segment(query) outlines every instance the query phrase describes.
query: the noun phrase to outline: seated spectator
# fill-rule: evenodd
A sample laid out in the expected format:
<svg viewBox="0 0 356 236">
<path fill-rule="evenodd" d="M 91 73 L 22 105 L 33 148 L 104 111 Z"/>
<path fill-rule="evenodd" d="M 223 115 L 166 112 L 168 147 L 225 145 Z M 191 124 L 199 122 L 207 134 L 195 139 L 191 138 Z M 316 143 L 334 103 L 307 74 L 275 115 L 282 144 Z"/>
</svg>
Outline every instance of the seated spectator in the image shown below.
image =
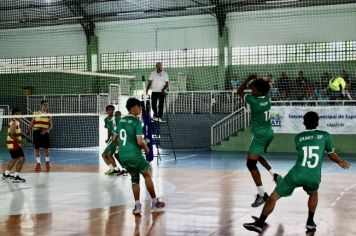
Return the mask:
<svg viewBox="0 0 356 236">
<path fill-rule="evenodd" d="M 320 81 L 323 89 L 327 89 L 328 87 L 329 82 L 331 78 L 331 77 L 328 72 L 323 72 L 323 73 L 320 78 Z"/>
<path fill-rule="evenodd" d="M 285 72 L 282 72 L 281 77 L 279 79 L 278 84 L 277 88 L 278 87 L 281 94 L 284 93 L 285 93 L 287 98 L 288 97 L 291 95 L 290 92 L 290 81 L 288 77 Z"/>
<path fill-rule="evenodd" d="M 277 88 L 276 84 L 273 79 L 272 74 L 268 74 L 264 79 L 269 82 L 270 86 L 270 94 L 271 100 L 275 101 L 278 100 L 279 100 L 280 95 L 278 87 Z"/>
<path fill-rule="evenodd" d="M 236 73 L 230 81 L 231 85 L 233 91 L 237 90 L 238 87 L 240 83 L 239 75 L 237 74 Z"/>
<path fill-rule="evenodd" d="M 321 81 L 317 81 L 316 83 L 315 81 L 315 87 L 314 91 L 313 98 L 317 100 L 325 100 L 325 98 L 324 98 L 326 94 L 326 89 L 324 89 Z"/>
<path fill-rule="evenodd" d="M 296 95 L 296 99 L 299 100 L 303 100 L 305 97 L 306 96 L 308 97 L 305 92 L 306 91 L 307 81 L 306 76 L 305 78 L 304 73 L 303 71 L 299 71 L 299 74 L 297 78 L 296 79 L 296 87 L 295 85 L 296 91 L 295 89 Z"/>
<path fill-rule="evenodd" d="M 312 100 L 313 98 L 314 91 L 314 87 L 312 83 L 307 83 L 305 87 L 305 100 Z"/>
<path fill-rule="evenodd" d="M 265 78 L 264 76 L 264 80 L 268 81 L 271 85 L 272 82 L 274 82 L 273 79 L 272 74 L 268 74 Z"/>
</svg>

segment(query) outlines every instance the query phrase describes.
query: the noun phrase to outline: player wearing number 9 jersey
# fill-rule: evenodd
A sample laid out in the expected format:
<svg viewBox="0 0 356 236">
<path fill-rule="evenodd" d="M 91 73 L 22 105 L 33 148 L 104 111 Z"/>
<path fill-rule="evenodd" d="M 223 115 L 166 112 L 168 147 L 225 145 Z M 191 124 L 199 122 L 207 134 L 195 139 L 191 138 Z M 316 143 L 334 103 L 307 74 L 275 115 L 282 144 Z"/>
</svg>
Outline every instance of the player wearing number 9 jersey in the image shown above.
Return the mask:
<svg viewBox="0 0 356 236">
<path fill-rule="evenodd" d="M 271 104 L 269 94 L 270 86 L 268 82 L 262 79 L 257 79 L 257 75 L 253 74 L 248 76 L 247 80 L 240 85 L 237 92 L 241 98 L 243 98 L 246 103 L 250 105 L 251 115 L 251 130 L 253 135 L 248 152 L 246 164 L 251 174 L 257 188 L 258 193 L 255 200 L 251 205 L 253 207 L 257 207 L 263 204 L 267 200 L 269 196 L 264 190 L 262 183 L 261 176 L 257 166 L 257 161 L 259 161 L 269 172 L 276 183 L 280 176 L 272 171 L 272 168 L 267 161 L 262 155 L 266 152 L 269 145 L 273 139 L 274 135 L 269 116 L 269 111 L 271 108 Z M 247 87 L 251 88 L 251 94 L 245 93 L 244 91 Z"/>
<path fill-rule="evenodd" d="M 334 151 L 334 147 L 328 132 L 317 130 L 319 118 L 318 114 L 314 112 L 307 112 L 304 116 L 304 124 L 307 130 L 295 136 L 295 143 L 298 154 L 297 160 L 295 164 L 285 177 L 279 181 L 276 188 L 267 201 L 263 209 L 260 217 L 256 222 L 244 224 L 244 227 L 249 230 L 261 233 L 263 225 L 267 217 L 273 210 L 278 199 L 291 195 L 296 187 L 302 187 L 309 196 L 308 205 L 309 211 L 306 225 L 307 231 L 312 232 L 316 230 L 316 225 L 314 222 L 314 215 L 318 202 L 318 190 L 321 179 L 321 169 L 323 156 L 326 153 L 331 160 L 338 164 L 341 168 L 346 169 L 351 165 L 346 161 L 340 159 Z"/>
<path fill-rule="evenodd" d="M 152 181 L 151 173 L 149 169 L 149 164 L 144 157 L 141 150 L 143 149 L 146 154 L 150 151 L 143 140 L 142 125 L 140 120 L 137 118 L 141 113 L 141 102 L 135 98 L 129 98 L 126 104 L 126 107 L 129 112 L 129 115 L 122 118 L 119 122 L 116 132 L 118 136 L 114 136 L 114 141 L 119 143 L 119 158 L 122 165 L 129 173 L 131 175 L 132 189 L 135 201 L 135 206 L 133 210 L 133 214 L 141 214 L 140 191 L 140 173 L 145 180 L 146 187 L 152 199 L 152 203 L 151 212 L 159 212 L 164 210 L 165 206 L 165 202 L 160 201 L 156 196 L 154 185 Z"/>
</svg>

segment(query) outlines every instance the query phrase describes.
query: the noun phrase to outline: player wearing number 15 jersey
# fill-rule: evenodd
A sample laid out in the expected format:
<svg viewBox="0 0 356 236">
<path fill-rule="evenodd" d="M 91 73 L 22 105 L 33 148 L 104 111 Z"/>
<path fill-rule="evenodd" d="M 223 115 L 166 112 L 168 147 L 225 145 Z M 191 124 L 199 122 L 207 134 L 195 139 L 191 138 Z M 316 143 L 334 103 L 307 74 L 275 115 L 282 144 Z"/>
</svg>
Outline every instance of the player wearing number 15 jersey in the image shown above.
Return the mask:
<svg viewBox="0 0 356 236">
<path fill-rule="evenodd" d="M 141 213 L 140 192 L 140 174 L 142 174 L 145 180 L 146 187 L 152 199 L 152 206 L 151 211 L 156 212 L 163 211 L 165 207 L 165 203 L 159 200 L 156 196 L 154 185 L 152 181 L 151 173 L 149 169 L 149 165 L 143 155 L 142 148 L 146 154 L 149 153 L 149 149 L 143 140 L 142 125 L 141 121 L 137 117 L 141 112 L 141 102 L 135 98 L 131 98 L 127 100 L 126 107 L 129 111 L 129 115 L 122 118 L 119 122 L 116 132 L 119 138 L 118 140 L 119 146 L 119 158 L 122 165 L 129 173 L 131 175 L 132 187 L 135 202 L 135 206 L 132 213 L 137 214 Z M 113 138 L 117 143 L 117 136 Z"/>
<path fill-rule="evenodd" d="M 325 152 L 330 159 L 338 164 L 341 168 L 345 169 L 349 168 L 350 164 L 344 160 L 340 159 L 334 151 L 334 147 L 329 134 L 324 131 L 316 130 L 318 125 L 319 117 L 317 113 L 313 112 L 307 112 L 304 116 L 304 124 L 307 130 L 307 131 L 298 134 L 295 138 L 295 143 L 298 156 L 296 163 L 286 176 L 278 182 L 277 186 L 265 204 L 259 219 L 253 223 L 248 223 L 244 224 L 244 227 L 249 230 L 261 233 L 263 225 L 267 217 L 273 210 L 278 199 L 291 195 L 296 187 L 303 187 L 304 191 L 309 195 L 308 205 L 309 211 L 307 222 L 306 224 L 307 232 L 312 232 L 316 230 L 316 225 L 314 222 L 314 215 L 318 202 L 318 190 L 321 179 L 321 173 L 322 159 Z"/>
<path fill-rule="evenodd" d="M 253 207 L 257 207 L 263 204 L 268 199 L 268 195 L 264 190 L 261 178 L 260 173 L 257 167 L 257 161 L 259 161 L 269 172 L 272 176 L 275 182 L 281 177 L 277 174 L 275 174 L 266 159 L 262 156 L 266 151 L 274 136 L 269 116 L 269 111 L 271 107 L 270 98 L 268 94 L 270 89 L 270 86 L 268 82 L 262 79 L 257 79 L 257 75 L 253 74 L 248 76 L 247 80 L 240 85 L 237 92 L 241 98 L 243 98 L 246 103 L 250 105 L 251 115 L 251 129 L 253 136 L 248 152 L 247 161 L 247 166 L 251 174 L 257 188 L 258 193 L 255 200 L 251 205 Z M 243 91 L 249 86 L 251 89 L 251 94 L 248 94 Z"/>
</svg>

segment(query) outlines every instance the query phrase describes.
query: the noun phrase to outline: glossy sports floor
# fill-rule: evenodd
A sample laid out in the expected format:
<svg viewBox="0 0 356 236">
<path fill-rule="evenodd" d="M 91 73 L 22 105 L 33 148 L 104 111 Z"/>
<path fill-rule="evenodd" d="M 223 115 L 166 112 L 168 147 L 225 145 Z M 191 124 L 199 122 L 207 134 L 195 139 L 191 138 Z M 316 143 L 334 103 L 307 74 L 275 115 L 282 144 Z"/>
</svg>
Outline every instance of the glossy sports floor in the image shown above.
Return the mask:
<svg viewBox="0 0 356 236">
<path fill-rule="evenodd" d="M 259 215 L 262 208 L 250 208 L 256 191 L 251 178 L 245 166 L 245 153 L 212 153 L 206 150 L 186 151 L 178 151 L 176 163 L 170 156 L 163 157 L 159 165 L 153 164 L 153 177 L 157 193 L 167 204 L 166 213 L 149 213 L 150 199 L 141 180 L 141 198 L 145 209 L 141 216 L 135 216 L 131 213 L 133 201 L 129 176 L 111 177 L 103 175 L 104 166 L 99 163 L 99 149 L 90 149 L 52 150 L 53 171 L 49 173 L 33 173 L 33 149 L 24 150 L 30 164 L 26 165 L 22 175 L 28 181 L 23 184 L 0 182 L 0 235 L 139 235 L 256 235 L 256 233 L 247 231 L 243 228 L 242 223 L 253 221 L 252 217 Z M 323 166 L 323 180 L 320 188 L 319 203 L 315 217 L 318 226 L 315 235 L 356 235 L 356 171 L 353 166 L 348 170 L 343 170 L 325 158 Z M 267 220 L 268 225 L 262 235 L 305 235 L 305 224 L 307 216 L 307 195 L 299 188 L 291 197 L 280 200 L 271 216 Z M 294 163 L 295 155 L 269 154 L 268 159 L 277 173 L 285 174 Z M 264 185 L 269 193 L 273 190 L 274 184 L 269 174 L 261 168 Z M 3 171 L 10 156 L 5 149 L 0 152 Z M 356 160 L 351 156 L 343 156 L 349 161 Z"/>
</svg>

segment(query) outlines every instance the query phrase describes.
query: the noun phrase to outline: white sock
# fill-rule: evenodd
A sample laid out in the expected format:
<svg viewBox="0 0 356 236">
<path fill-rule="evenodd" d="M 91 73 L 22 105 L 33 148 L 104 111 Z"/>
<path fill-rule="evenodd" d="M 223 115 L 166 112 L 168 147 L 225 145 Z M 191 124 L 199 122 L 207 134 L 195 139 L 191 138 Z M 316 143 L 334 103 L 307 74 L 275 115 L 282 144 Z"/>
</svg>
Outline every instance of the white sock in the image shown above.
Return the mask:
<svg viewBox="0 0 356 236">
<path fill-rule="evenodd" d="M 9 175 L 11 172 L 8 170 L 6 170 L 5 173 L 5 175 Z"/>
<path fill-rule="evenodd" d="M 14 174 L 15 177 L 19 176 L 19 174 L 20 173 L 16 172 Z"/>
<path fill-rule="evenodd" d="M 136 200 L 138 201 L 135 201 L 135 205 L 137 206 L 140 205 L 140 200 Z"/>
<path fill-rule="evenodd" d="M 156 197 L 154 198 L 152 198 L 152 203 L 156 204 L 155 203 L 157 202 L 158 198 Z"/>
<path fill-rule="evenodd" d="M 111 170 L 113 168 L 112 164 L 108 164 L 108 166 Z"/>
<path fill-rule="evenodd" d="M 45 158 L 47 163 L 48 162 L 50 161 L 50 157 L 49 156 L 47 157 L 47 155 Z"/>
<path fill-rule="evenodd" d="M 113 168 L 117 171 L 119 171 L 119 167 L 117 167 Z"/>
<path fill-rule="evenodd" d="M 273 173 L 272 169 L 270 169 L 269 172 L 270 173 L 273 178 L 274 176 L 274 171 Z"/>
<path fill-rule="evenodd" d="M 36 157 L 36 161 L 37 163 L 41 163 L 40 158 L 41 157 Z"/>
<path fill-rule="evenodd" d="M 265 191 L 264 190 L 263 186 L 262 185 L 257 187 L 258 195 L 263 196 L 264 196 Z"/>
</svg>

